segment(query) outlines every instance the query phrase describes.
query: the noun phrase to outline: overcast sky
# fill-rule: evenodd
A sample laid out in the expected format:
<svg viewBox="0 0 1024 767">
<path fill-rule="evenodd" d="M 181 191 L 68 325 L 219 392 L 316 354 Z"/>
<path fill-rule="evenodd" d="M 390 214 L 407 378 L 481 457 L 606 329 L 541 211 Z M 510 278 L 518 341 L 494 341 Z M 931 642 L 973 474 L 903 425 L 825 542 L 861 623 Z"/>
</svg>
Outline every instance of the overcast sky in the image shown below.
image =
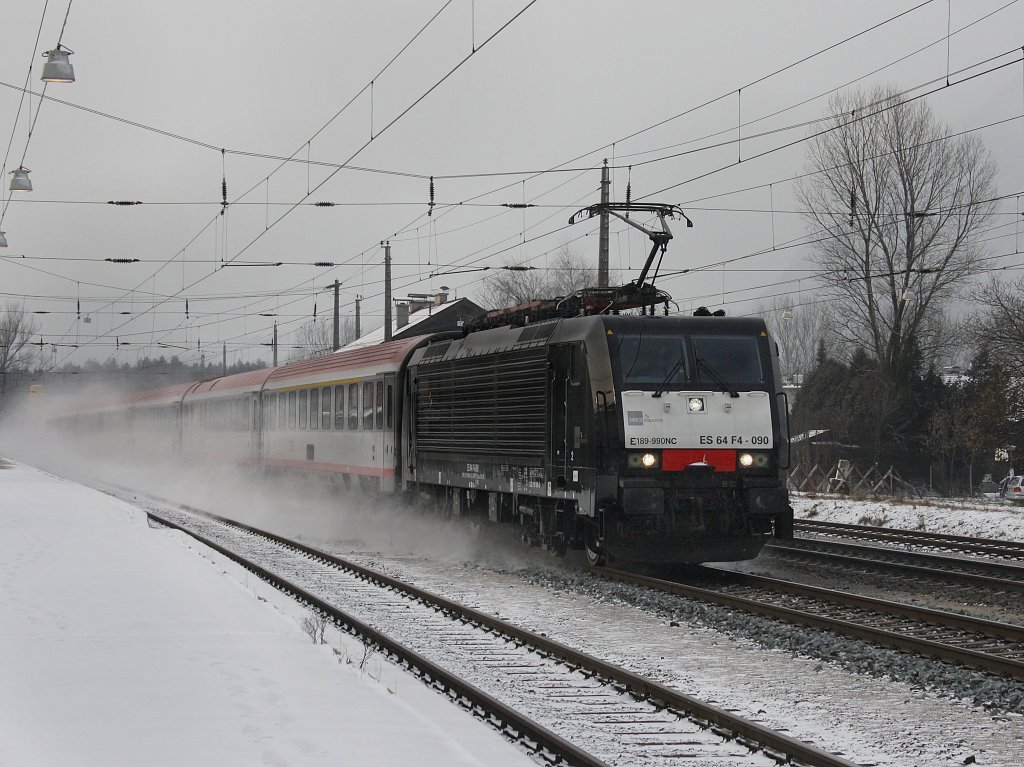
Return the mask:
<svg viewBox="0 0 1024 767">
<path fill-rule="evenodd" d="M 58 362 L 178 353 L 189 362 L 227 346 L 229 361 L 265 359 L 275 313 L 283 337 L 332 307 L 326 287 L 340 279 L 343 315 L 353 315 L 355 296 L 363 295 L 363 328 L 372 329 L 382 319 L 383 240 L 391 239 L 396 296 L 448 287 L 471 298 L 485 274 L 464 269 L 523 261 L 543 269 L 566 244 L 596 263 L 596 220 L 568 227 L 570 214 L 598 200 L 602 158 L 615 165 L 613 198 L 624 200 L 627 178 L 634 198 L 683 204 L 695 227 L 677 225 L 663 269 L 699 268 L 796 240 L 805 232 L 788 179 L 804 170 L 803 144 L 753 157 L 807 136 L 807 126 L 753 136 L 822 116 L 830 90 L 857 80 L 907 89 L 949 76 L 953 84 L 928 98 L 937 115 L 958 132 L 1017 117 L 977 132 L 999 165 L 999 193 L 1024 189 L 1024 64 L 1020 63 L 1024 6 L 1003 0 L 728 2 L 565 0 L 465 0 L 285 3 L 254 0 L 77 3 L 3 0 L 5 42 L 0 52 L 0 133 L 8 142 L 2 225 L 9 247 L 0 251 L 0 305 L 14 300 L 35 313 L 45 343 L 80 344 L 46 351 Z M 804 301 L 813 285 L 804 246 L 660 281 L 684 311 L 701 304 L 747 314 L 780 293 Z M 610 261 L 624 281 L 635 277 L 649 246 L 642 234 L 614 225 Z M 61 43 L 72 51 L 77 82 L 49 85 L 40 107 L 42 52 L 55 47 L 68 13 Z M 1019 251 L 1019 202 L 1010 198 L 1001 209 L 1002 238 L 989 243 L 990 255 Z M 31 168 L 32 193 L 7 192 L 10 169 Z M 779 70 L 862 32 L 856 38 L 774 75 Z M 433 215 L 428 215 L 430 175 L 436 176 Z M 963 77 L 1015 61 L 1010 65 L 956 85 Z M 33 96 L 21 100 L 30 64 Z M 142 201 L 139 207 L 110 206 L 108 200 Z M 230 206 L 220 217 L 223 176 Z M 523 211 L 501 206 L 525 201 L 536 206 Z M 138 264 L 109 263 L 107 258 L 138 258 Z"/>
</svg>

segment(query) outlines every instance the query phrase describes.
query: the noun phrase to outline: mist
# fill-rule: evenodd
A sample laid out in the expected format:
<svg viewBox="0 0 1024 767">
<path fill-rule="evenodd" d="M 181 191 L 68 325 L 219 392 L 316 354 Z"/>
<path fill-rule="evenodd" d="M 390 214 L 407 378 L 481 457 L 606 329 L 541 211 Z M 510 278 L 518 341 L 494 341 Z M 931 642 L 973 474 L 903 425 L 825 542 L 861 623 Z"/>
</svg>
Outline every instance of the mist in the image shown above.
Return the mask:
<svg viewBox="0 0 1024 767">
<path fill-rule="evenodd" d="M 507 569 L 559 567 L 559 560 L 547 552 L 525 545 L 510 525 L 497 525 L 484 518 L 450 517 L 444 512 L 431 511 L 411 497 L 387 493 L 368 493 L 319 472 L 291 472 L 223 462 L 213 464 L 189 462 L 174 455 L 175 435 L 171 429 L 149 429 L 131 434 L 120 430 L 96 429 L 78 433 L 61 421 L 69 415 L 93 410 L 102 403 L 112 403 L 129 394 L 95 386 L 74 395 L 54 395 L 41 404 L 28 403 L 8 414 L 0 428 L 0 455 L 100 489 L 105 485 L 128 489 L 140 495 L 136 501 L 145 507 L 145 494 L 177 504 L 184 504 L 340 553 L 427 558 Z"/>
</svg>

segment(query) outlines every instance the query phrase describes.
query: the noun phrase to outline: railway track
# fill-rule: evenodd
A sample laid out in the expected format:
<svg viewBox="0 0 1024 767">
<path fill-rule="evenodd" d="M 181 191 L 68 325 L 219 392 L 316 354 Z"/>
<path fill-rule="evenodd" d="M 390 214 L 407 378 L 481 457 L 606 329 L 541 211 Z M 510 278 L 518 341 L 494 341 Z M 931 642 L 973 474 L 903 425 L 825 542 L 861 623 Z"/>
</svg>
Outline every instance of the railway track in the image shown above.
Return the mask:
<svg viewBox="0 0 1024 767">
<path fill-rule="evenodd" d="M 182 530 L 298 599 L 410 669 L 516 741 L 542 762 L 581 765 L 662 765 L 679 761 L 748 766 L 789 764 L 853 767 L 851 762 L 786 735 L 483 612 L 456 603 L 341 558 L 252 527 L 187 508 L 163 508 L 145 508 L 155 524 Z"/>
<path fill-rule="evenodd" d="M 865 572 L 876 571 L 894 571 L 911 578 L 920 578 L 969 588 L 979 592 L 995 595 L 1006 593 L 1024 594 L 1024 559 L 1019 565 L 1009 562 L 911 551 L 874 545 L 799 537 L 791 541 L 772 541 L 765 548 L 765 553 L 791 559 L 822 561 Z"/>
<path fill-rule="evenodd" d="M 594 571 L 602 577 L 788 622 L 815 628 L 970 667 L 992 674 L 1024 680 L 1024 627 L 976 618 L 771 578 L 704 568 L 700 568 L 707 576 L 708 585 L 698 586 L 606 568 Z"/>
<path fill-rule="evenodd" d="M 848 540 L 867 542 L 918 551 L 922 549 L 963 556 L 986 557 L 1010 561 L 1024 565 L 1024 543 L 1020 542 L 949 535 L 921 531 L 826 522 L 806 519 L 794 520 L 794 532 L 806 537 Z"/>
</svg>

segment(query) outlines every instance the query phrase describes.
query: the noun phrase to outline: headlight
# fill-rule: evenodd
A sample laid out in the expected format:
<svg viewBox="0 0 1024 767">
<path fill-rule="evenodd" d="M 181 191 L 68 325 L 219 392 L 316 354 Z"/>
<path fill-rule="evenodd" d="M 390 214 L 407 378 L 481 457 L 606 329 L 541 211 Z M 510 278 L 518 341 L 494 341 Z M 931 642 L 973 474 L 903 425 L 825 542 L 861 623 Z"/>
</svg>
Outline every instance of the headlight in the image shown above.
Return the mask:
<svg viewBox="0 0 1024 767">
<path fill-rule="evenodd" d="M 688 400 L 688 410 L 693 413 L 705 412 L 705 400 L 701 397 L 690 397 Z"/>
<path fill-rule="evenodd" d="M 657 468 L 660 462 L 658 452 L 646 452 L 644 453 L 634 452 L 628 454 L 628 464 L 630 468 L 639 469 L 652 469 Z"/>
<path fill-rule="evenodd" d="M 749 468 L 754 467 L 763 469 L 769 466 L 770 462 L 770 458 L 768 453 L 760 452 L 749 453 L 745 452 L 738 455 L 738 462 L 741 468 Z"/>
</svg>

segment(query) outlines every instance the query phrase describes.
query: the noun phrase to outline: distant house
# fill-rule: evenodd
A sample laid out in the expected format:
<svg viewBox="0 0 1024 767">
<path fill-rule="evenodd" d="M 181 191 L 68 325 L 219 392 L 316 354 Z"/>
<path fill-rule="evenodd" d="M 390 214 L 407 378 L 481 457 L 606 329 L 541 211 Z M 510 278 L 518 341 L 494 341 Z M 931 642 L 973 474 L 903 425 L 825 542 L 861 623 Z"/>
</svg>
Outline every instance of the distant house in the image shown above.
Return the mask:
<svg viewBox="0 0 1024 767">
<path fill-rule="evenodd" d="M 835 439 L 831 429 L 812 429 L 805 432 L 791 436 L 790 441 L 792 460 L 793 464 L 800 463 L 811 465 L 830 465 L 843 458 L 859 461 L 867 460 L 864 452 L 859 446 L 846 444 Z"/>
<path fill-rule="evenodd" d="M 467 298 L 448 300 L 448 293 L 439 292 L 432 295 L 426 294 L 413 294 L 396 302 L 392 325 L 392 340 L 440 332 L 458 330 L 464 325 L 485 312 L 483 308 Z M 384 327 L 381 326 L 347 345 L 342 349 L 350 349 L 379 344 L 384 341 Z"/>
</svg>

